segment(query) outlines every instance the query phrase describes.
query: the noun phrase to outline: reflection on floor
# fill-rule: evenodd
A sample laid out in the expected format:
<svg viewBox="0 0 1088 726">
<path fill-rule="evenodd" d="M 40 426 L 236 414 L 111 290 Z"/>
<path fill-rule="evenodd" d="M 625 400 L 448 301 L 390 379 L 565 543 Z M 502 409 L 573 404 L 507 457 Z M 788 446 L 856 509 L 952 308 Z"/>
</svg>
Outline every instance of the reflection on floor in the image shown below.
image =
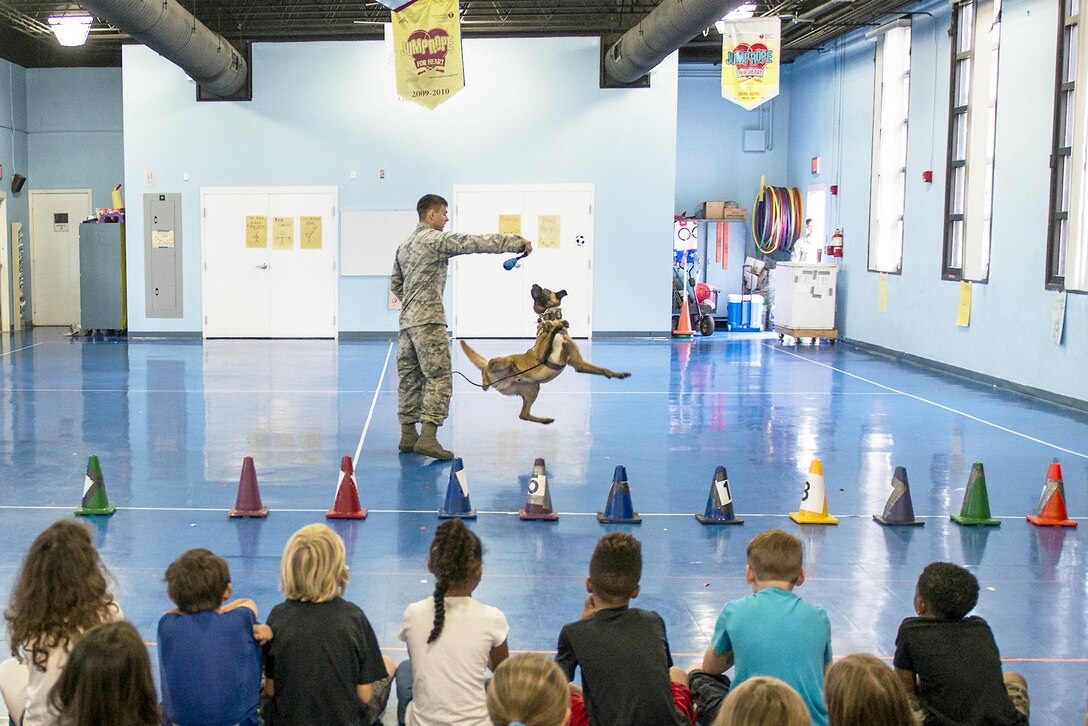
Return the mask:
<svg viewBox="0 0 1088 726">
<path fill-rule="evenodd" d="M 1088 512 L 1088 416 L 836 346 L 783 348 L 773 339 L 720 334 L 683 344 L 665 340 L 603 340 L 581 345 L 588 360 L 634 374 L 624 381 L 566 372 L 541 392 L 533 413 L 557 418 L 550 427 L 517 420 L 519 401 L 473 387 L 455 375 L 455 397 L 440 439 L 462 457 L 485 548 L 485 573 L 477 597 L 506 611 L 512 650 L 553 650 L 560 626 L 580 614 L 589 554 L 598 536 L 612 529 L 630 529 L 644 542 L 645 565 L 639 606 L 663 613 L 678 664 L 693 662 L 706 647 L 716 614 L 726 600 L 745 595 L 744 546 L 758 531 L 779 526 L 803 539 L 808 578 L 798 593 L 830 611 L 836 655 L 863 650 L 890 657 L 899 621 L 911 614 L 915 579 L 926 562 L 942 559 L 965 564 L 979 575 L 983 589 L 977 613 L 990 620 L 1007 667 L 1024 672 L 1031 684 L 1034 724 L 1071 724 L 1082 719 L 1088 678 L 1085 529 L 1036 528 L 1023 519 L 1036 507 L 1050 461 L 1061 461 L 1071 516 Z M 352 577 L 347 595 L 365 608 L 383 647 L 398 661 L 405 654 L 396 637 L 404 605 L 431 593 L 425 558 L 451 466 L 397 453 L 395 351 L 389 341 L 163 341 L 69 340 L 57 332 L 40 330 L 0 340 L 0 592 L 8 594 L 23 552 L 40 529 L 78 504 L 88 455 L 99 455 L 115 516 L 92 520 L 126 613 L 151 642 L 159 614 L 169 607 L 161 580 L 166 564 L 187 547 L 206 546 L 229 559 L 237 594 L 254 598 L 265 614 L 278 600 L 278 558 L 290 532 L 323 518 L 332 501 L 341 456 L 358 454 L 357 477 L 367 520 L 332 522 L 347 544 Z M 812 459 L 821 459 L 835 527 L 795 525 L 785 514 L 796 511 Z M 927 520 L 923 528 L 885 529 L 870 518 L 883 510 L 895 466 L 907 467 L 915 512 Z M 1001 527 L 966 528 L 953 524 L 974 461 L 984 462 L 990 505 Z M 514 513 L 523 503 L 534 459 L 544 457 L 558 522 L 521 522 Z M 266 520 L 228 520 L 244 455 L 254 457 L 263 502 L 273 510 Z M 741 527 L 711 527 L 698 524 L 717 465 L 726 466 Z M 624 465 L 641 525 L 600 525 L 595 515 L 604 505 L 615 468 Z M 485 357 L 522 350 L 521 341 L 474 341 Z M 454 367 L 475 381 L 479 374 L 454 346 Z"/>
</svg>

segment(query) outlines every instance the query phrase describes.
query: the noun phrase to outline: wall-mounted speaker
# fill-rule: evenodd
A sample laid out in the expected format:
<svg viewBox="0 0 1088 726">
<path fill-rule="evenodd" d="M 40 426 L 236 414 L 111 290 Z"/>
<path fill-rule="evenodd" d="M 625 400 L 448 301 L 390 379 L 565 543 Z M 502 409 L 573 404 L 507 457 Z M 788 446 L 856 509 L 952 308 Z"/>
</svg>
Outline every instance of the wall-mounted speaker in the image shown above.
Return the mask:
<svg viewBox="0 0 1088 726">
<path fill-rule="evenodd" d="M 11 184 L 11 188 L 12 192 L 16 193 L 20 192 L 23 186 L 26 181 L 26 177 L 17 173 L 13 175 Z"/>
</svg>

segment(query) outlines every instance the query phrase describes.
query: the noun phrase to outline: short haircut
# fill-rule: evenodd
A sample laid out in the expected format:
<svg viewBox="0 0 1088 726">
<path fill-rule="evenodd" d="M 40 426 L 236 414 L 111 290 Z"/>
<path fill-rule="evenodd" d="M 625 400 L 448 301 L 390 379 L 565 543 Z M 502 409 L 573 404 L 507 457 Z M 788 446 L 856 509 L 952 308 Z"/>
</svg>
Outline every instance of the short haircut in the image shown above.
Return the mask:
<svg viewBox="0 0 1088 726">
<path fill-rule="evenodd" d="M 835 663 L 828 672 L 825 684 L 825 698 L 831 723 L 837 726 L 869 726 L 876 723 L 882 726 L 914 726 L 914 720 L 907 693 L 899 679 L 887 665 L 874 656 L 863 653 L 853 653 Z"/>
<path fill-rule="evenodd" d="M 441 196 L 434 194 L 426 194 L 417 202 L 416 209 L 418 216 L 420 220 L 424 219 L 429 211 L 439 211 L 444 207 L 448 208 L 448 202 Z"/>
<path fill-rule="evenodd" d="M 221 606 L 224 594 L 231 580 L 228 564 L 223 558 L 204 548 L 196 548 L 184 553 L 168 566 L 165 575 L 169 597 L 183 613 L 192 613 L 217 609 Z"/>
<path fill-rule="evenodd" d="M 524 653 L 504 660 L 495 671 L 486 689 L 486 702 L 489 715 L 494 726 L 508 726 L 512 723 L 519 723 L 525 726 L 556 726 L 562 723 L 567 714 L 570 700 L 568 682 L 561 668 L 552 660 L 537 654 Z"/>
<path fill-rule="evenodd" d="M 295 532 L 286 544 L 281 560 L 280 575 L 280 589 L 288 599 L 319 603 L 328 601 L 343 594 L 348 581 L 348 572 L 344 542 L 336 533 L 324 524 L 311 524 Z"/>
<path fill-rule="evenodd" d="M 811 726 L 811 713 L 799 694 L 785 682 L 773 677 L 757 676 L 746 680 L 729 692 L 712 726 Z"/>
<path fill-rule="evenodd" d="M 926 602 L 938 617 L 949 620 L 961 620 L 978 604 L 979 586 L 977 578 L 963 567 L 948 562 L 935 562 L 926 566 L 919 577 L 917 585 L 920 598 Z"/>
<path fill-rule="evenodd" d="M 795 582 L 800 576 L 802 568 L 802 548 L 800 540 L 780 529 L 773 529 L 761 533 L 752 539 L 747 546 L 747 564 L 753 568 L 756 581 L 782 581 Z"/>
<path fill-rule="evenodd" d="M 631 598 L 639 584 L 642 568 L 641 544 L 634 536 L 623 532 L 611 532 L 601 537 L 596 546 L 590 561 L 589 576 L 595 592 L 609 600 L 619 600 Z"/>
</svg>

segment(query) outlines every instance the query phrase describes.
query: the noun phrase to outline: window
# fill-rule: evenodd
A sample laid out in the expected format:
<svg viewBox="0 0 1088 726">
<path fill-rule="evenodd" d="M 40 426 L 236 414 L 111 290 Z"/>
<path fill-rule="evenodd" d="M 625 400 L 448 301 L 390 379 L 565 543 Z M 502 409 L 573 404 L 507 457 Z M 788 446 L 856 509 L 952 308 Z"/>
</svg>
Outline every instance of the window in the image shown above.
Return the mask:
<svg viewBox="0 0 1088 726">
<path fill-rule="evenodd" d="M 960 0 L 953 6 L 950 103 L 946 189 L 946 218 L 942 270 L 943 279 L 985 282 L 988 277 L 992 209 L 1001 0 Z"/>
<path fill-rule="evenodd" d="M 877 41 L 875 98 L 872 165 L 872 184 L 868 265 L 869 271 L 900 273 L 902 263 L 910 71 L 911 31 L 909 20 L 898 20 L 867 35 Z"/>
<path fill-rule="evenodd" d="M 1055 124 L 1053 137 L 1050 218 L 1045 279 L 1047 288 L 1088 291 L 1088 234 L 1085 229 L 1086 215 L 1084 164 L 1088 156 L 1085 139 L 1088 134 L 1084 94 L 1076 94 L 1076 85 L 1088 72 L 1088 59 L 1079 40 L 1079 0 L 1061 0 L 1058 48 L 1058 71 L 1055 106 Z"/>
</svg>

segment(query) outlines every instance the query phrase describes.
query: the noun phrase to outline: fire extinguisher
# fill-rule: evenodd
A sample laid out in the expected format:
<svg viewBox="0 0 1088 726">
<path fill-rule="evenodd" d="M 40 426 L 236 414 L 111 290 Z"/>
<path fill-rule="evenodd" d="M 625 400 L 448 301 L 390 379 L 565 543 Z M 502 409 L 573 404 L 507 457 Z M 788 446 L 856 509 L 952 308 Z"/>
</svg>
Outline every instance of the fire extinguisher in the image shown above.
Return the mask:
<svg viewBox="0 0 1088 726">
<path fill-rule="evenodd" d="M 841 228 L 837 228 L 831 238 L 831 242 L 826 249 L 827 256 L 832 257 L 842 257 L 843 253 L 843 233 Z"/>
</svg>

